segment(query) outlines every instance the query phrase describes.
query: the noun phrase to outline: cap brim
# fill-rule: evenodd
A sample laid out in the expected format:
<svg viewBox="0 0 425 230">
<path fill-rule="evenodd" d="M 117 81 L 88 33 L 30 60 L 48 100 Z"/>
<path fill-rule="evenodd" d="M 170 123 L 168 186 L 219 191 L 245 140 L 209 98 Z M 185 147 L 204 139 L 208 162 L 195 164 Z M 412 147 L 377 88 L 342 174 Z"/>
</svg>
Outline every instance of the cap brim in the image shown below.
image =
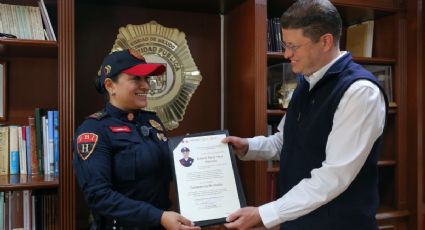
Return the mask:
<svg viewBox="0 0 425 230">
<path fill-rule="evenodd" d="M 132 67 L 121 72 L 136 76 L 144 76 L 142 77 L 149 76 L 157 76 L 162 74 L 165 72 L 166 68 L 164 65 L 160 64 L 149 63 L 151 64 L 139 64 Z"/>
</svg>

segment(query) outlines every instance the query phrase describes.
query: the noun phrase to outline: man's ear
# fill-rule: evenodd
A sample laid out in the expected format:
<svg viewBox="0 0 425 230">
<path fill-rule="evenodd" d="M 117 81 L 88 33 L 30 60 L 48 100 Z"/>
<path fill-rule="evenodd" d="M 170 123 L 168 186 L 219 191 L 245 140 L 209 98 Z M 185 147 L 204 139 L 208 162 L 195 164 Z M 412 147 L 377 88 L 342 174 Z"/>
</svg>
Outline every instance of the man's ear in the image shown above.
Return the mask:
<svg viewBox="0 0 425 230">
<path fill-rule="evenodd" d="M 328 33 L 325 34 L 320 37 L 320 43 L 322 44 L 323 48 L 324 51 L 328 51 L 333 48 L 334 44 L 334 38 L 332 34 Z"/>
</svg>

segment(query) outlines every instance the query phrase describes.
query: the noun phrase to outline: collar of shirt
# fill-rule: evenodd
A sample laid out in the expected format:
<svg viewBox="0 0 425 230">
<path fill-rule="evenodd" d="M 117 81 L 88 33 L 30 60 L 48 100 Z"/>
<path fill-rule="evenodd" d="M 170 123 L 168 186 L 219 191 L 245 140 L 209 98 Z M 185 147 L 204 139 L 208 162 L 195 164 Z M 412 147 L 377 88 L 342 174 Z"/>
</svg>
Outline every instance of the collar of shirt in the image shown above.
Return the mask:
<svg viewBox="0 0 425 230">
<path fill-rule="evenodd" d="M 111 116 L 119 119 L 126 122 L 131 122 L 135 123 L 136 121 L 140 119 L 141 110 L 139 111 L 135 110 L 137 111 L 130 112 L 124 111 L 114 106 L 108 102 L 109 103 L 106 103 L 105 109 L 108 113 Z M 129 116 L 130 113 L 134 114 L 131 116 Z M 130 121 L 129 117 L 133 117 L 132 118 Z"/>
<path fill-rule="evenodd" d="M 312 74 L 308 76 L 304 76 L 304 78 L 310 85 L 309 91 L 311 91 L 311 90 L 315 85 L 325 74 L 330 67 L 339 59 L 347 53 L 346 51 L 341 51 L 339 56 L 334 59 L 326 65 L 324 66 L 320 69 Z"/>
</svg>

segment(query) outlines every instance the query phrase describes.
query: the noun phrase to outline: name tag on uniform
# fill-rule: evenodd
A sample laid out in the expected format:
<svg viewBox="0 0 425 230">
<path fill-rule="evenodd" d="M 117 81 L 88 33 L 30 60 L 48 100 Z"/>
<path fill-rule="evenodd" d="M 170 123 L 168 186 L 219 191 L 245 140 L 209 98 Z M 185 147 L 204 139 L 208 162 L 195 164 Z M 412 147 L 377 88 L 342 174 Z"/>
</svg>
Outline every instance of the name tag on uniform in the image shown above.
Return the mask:
<svg viewBox="0 0 425 230">
<path fill-rule="evenodd" d="M 120 132 L 131 132 L 131 129 L 127 126 L 110 126 L 108 127 L 112 130 L 111 131 L 115 133 Z"/>
</svg>

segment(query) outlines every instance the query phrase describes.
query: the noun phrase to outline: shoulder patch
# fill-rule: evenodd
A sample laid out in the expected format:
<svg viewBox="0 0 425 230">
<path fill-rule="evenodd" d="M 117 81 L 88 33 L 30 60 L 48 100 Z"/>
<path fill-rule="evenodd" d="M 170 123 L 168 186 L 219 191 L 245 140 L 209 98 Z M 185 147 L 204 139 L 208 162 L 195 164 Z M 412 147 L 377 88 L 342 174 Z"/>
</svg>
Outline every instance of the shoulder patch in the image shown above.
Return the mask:
<svg viewBox="0 0 425 230">
<path fill-rule="evenodd" d="M 108 115 L 108 113 L 106 111 L 102 110 L 100 111 L 99 111 L 95 113 L 94 113 L 87 117 L 88 118 L 90 118 L 100 120 Z"/>
<path fill-rule="evenodd" d="M 82 133 L 84 134 L 80 134 L 77 138 L 77 146 L 78 154 L 83 160 L 87 160 L 94 150 L 98 140 L 98 135 L 93 133 Z"/>
</svg>

